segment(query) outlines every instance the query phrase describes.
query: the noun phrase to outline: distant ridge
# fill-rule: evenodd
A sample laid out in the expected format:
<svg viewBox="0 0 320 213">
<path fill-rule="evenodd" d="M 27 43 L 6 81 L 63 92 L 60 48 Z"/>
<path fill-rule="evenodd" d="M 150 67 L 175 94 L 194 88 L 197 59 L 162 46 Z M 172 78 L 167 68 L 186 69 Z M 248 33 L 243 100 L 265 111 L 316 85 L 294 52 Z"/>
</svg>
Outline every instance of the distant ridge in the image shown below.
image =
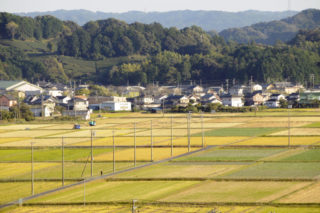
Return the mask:
<svg viewBox="0 0 320 213">
<path fill-rule="evenodd" d="M 57 11 L 21 13 L 16 13 L 17 15 L 24 16 L 29 16 L 33 17 L 45 15 L 51 15 L 63 20 L 69 20 L 75 22 L 81 26 L 90 21 L 112 18 L 122 20 L 128 23 L 139 22 L 147 24 L 157 22 L 166 27 L 176 27 L 180 29 L 194 25 L 198 26 L 207 31 L 213 30 L 219 32 L 225 29 L 232 28 L 237 28 L 251 25 L 260 22 L 267 22 L 275 20 L 278 20 L 292 16 L 298 13 L 297 11 L 272 12 L 262 11 L 256 11 L 252 10 L 240 12 L 207 11 L 195 11 L 187 10 L 164 12 L 151 12 L 131 11 L 123 13 L 116 13 L 94 12 L 86 10 L 55 10 Z"/>
<path fill-rule="evenodd" d="M 247 43 L 253 41 L 260 43 L 266 44 L 273 45 L 278 41 L 287 42 L 294 38 L 299 31 L 300 30 L 310 30 L 315 28 L 320 27 L 320 10 L 314 9 L 309 9 L 301 12 L 291 17 L 285 18 L 278 21 L 263 22 L 240 28 L 234 28 L 223 30 L 220 34 L 224 39 L 228 41 L 232 40 L 241 43 Z"/>
</svg>

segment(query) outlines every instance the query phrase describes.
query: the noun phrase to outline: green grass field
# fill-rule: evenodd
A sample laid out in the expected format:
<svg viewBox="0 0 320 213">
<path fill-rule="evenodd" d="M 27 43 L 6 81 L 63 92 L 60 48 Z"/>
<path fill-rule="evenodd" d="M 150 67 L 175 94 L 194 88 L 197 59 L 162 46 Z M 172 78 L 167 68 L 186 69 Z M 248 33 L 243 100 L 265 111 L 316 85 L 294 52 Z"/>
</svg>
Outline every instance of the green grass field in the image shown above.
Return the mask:
<svg viewBox="0 0 320 213">
<path fill-rule="evenodd" d="M 176 161 L 254 161 L 280 152 L 284 150 L 282 149 L 219 149 L 213 148 L 213 149 L 203 152 L 195 154 L 190 156 L 177 159 Z"/>
<path fill-rule="evenodd" d="M 320 161 L 320 149 L 312 149 L 310 150 L 306 150 L 301 153 L 281 159 L 281 160 L 286 161 L 316 161 Z"/>
<path fill-rule="evenodd" d="M 228 178 L 248 178 L 246 179 L 255 178 L 280 178 L 278 179 L 284 178 L 288 179 L 301 178 L 314 178 L 320 174 L 320 163 L 301 163 L 295 162 L 291 163 L 283 162 L 278 162 L 276 163 L 258 163 L 255 165 L 251 165 L 246 168 L 230 174 L 221 177 Z"/>
</svg>

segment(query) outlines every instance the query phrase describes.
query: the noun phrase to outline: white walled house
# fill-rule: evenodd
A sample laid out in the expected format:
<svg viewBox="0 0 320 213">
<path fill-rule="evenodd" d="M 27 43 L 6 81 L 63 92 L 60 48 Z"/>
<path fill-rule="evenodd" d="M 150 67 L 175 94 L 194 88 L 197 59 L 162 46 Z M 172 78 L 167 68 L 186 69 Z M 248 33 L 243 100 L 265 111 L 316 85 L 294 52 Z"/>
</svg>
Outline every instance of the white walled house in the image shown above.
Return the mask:
<svg viewBox="0 0 320 213">
<path fill-rule="evenodd" d="M 59 96 L 63 96 L 63 91 L 62 90 L 54 89 L 48 89 L 46 93 L 51 96 L 55 97 Z"/>
<path fill-rule="evenodd" d="M 280 100 L 282 99 L 286 100 L 285 96 L 281 94 L 272 94 L 269 99 L 269 100 L 266 101 L 265 105 L 269 108 L 276 108 L 280 107 Z"/>
<path fill-rule="evenodd" d="M 23 101 L 30 106 L 30 109 L 33 113 L 35 117 L 42 117 L 40 116 L 46 117 L 50 117 L 53 115 L 57 101 L 56 101 L 55 97 L 51 96 L 47 96 L 42 95 L 38 96 L 29 96 Z M 43 112 L 43 116 L 42 114 Z"/>
<path fill-rule="evenodd" d="M 67 110 L 63 110 L 62 115 L 64 116 L 81 117 L 81 118 L 86 120 L 90 119 L 92 111 L 88 109 L 89 104 L 88 100 L 84 97 L 80 96 L 77 96 L 68 101 L 67 106 Z"/>
<path fill-rule="evenodd" d="M 127 102 L 127 101 L 126 97 L 121 97 L 113 96 L 108 98 L 110 99 L 101 103 L 101 108 L 110 111 L 131 111 L 131 102 Z"/>
<path fill-rule="evenodd" d="M 69 96 L 56 96 L 57 102 L 59 105 L 63 105 L 63 104 L 67 105 L 69 100 L 71 100 L 71 97 Z"/>
<path fill-rule="evenodd" d="M 239 107 L 245 106 L 244 105 L 244 104 L 242 100 L 243 96 L 237 95 L 231 95 L 228 94 L 221 96 L 222 104 L 226 106 Z"/>
<path fill-rule="evenodd" d="M 131 102 L 117 102 L 105 101 L 107 102 L 103 102 L 101 106 L 103 108 L 101 109 L 105 109 L 109 111 L 131 111 Z"/>
<path fill-rule="evenodd" d="M 263 87 L 262 86 L 258 84 L 254 84 L 253 86 L 252 84 L 252 91 L 262 91 L 263 89 Z"/>
</svg>

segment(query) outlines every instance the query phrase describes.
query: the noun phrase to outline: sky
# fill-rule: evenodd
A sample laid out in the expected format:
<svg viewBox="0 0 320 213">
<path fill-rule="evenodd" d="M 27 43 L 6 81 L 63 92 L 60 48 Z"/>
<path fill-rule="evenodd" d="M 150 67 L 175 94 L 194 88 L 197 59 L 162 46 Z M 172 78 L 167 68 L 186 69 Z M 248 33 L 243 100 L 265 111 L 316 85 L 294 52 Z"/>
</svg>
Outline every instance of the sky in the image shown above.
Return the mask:
<svg viewBox="0 0 320 213">
<path fill-rule="evenodd" d="M 272 11 L 284 11 L 289 9 L 292 10 L 299 11 L 310 8 L 320 9 L 320 0 L 0 0 L 0 11 L 13 13 L 18 12 L 52 11 L 62 9 L 66 10 L 83 9 L 92 11 L 111 12 L 116 12 L 139 11 L 150 12 L 157 11 L 161 12 L 165 11 L 182 10 L 214 10 L 235 12 L 249 10 Z"/>
</svg>

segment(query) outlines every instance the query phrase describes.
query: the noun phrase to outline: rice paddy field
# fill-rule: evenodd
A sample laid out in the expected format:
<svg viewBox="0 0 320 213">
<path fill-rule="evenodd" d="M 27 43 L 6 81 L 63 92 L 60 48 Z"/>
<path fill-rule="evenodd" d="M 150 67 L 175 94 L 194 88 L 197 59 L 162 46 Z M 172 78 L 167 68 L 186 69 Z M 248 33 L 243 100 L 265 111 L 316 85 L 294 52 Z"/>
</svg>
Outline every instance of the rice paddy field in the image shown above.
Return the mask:
<svg viewBox="0 0 320 213">
<path fill-rule="evenodd" d="M 81 129 L 77 130 L 73 129 L 74 123 L 63 122 L 59 123 L 39 121 L 21 124 L 0 124 L 0 206 L 15 200 L 15 205 L 0 209 L 1 212 L 133 212 L 132 207 L 137 212 L 226 212 L 252 213 L 289 212 L 320 212 L 320 110 L 298 110 L 291 111 L 289 119 L 287 110 L 266 111 L 255 113 L 236 113 L 192 114 L 188 130 L 188 115 L 181 114 L 106 113 L 98 117 L 94 115 L 97 125 L 92 127 L 86 122 L 80 122 Z"/>
</svg>

